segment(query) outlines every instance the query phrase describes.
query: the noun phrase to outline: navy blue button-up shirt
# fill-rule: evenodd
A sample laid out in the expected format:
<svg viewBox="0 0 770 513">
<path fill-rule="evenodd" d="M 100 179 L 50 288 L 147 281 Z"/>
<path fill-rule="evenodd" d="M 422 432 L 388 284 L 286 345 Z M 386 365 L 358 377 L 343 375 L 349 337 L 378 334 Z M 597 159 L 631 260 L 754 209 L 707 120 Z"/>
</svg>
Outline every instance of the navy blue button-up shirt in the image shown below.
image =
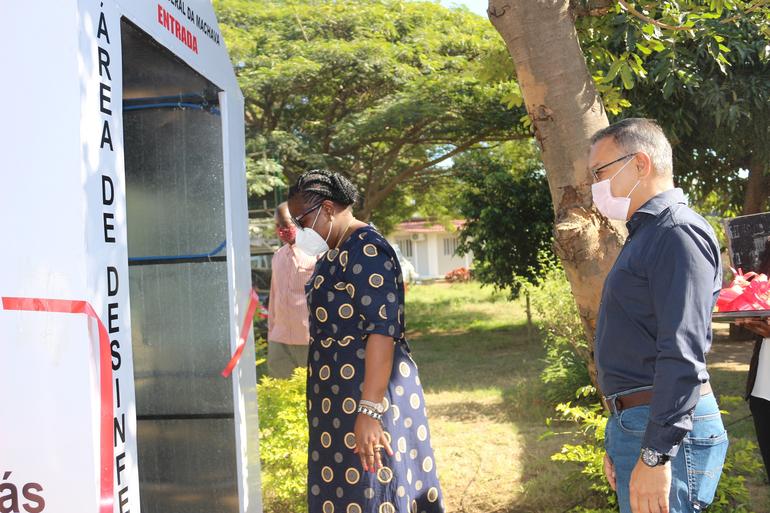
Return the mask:
<svg viewBox="0 0 770 513">
<path fill-rule="evenodd" d="M 700 395 L 700 385 L 708 381 L 705 356 L 711 345 L 711 315 L 721 287 L 722 279 L 719 244 L 708 222 L 689 208 L 681 189 L 671 189 L 652 198 L 634 213 L 627 224 L 629 235 L 604 284 L 596 332 L 595 354 L 599 383 L 603 393 L 609 395 L 639 387 L 653 385 L 653 397 L 650 407 L 650 417 L 642 445 L 675 457 L 683 437 L 692 429 L 692 413 Z"/>
</svg>

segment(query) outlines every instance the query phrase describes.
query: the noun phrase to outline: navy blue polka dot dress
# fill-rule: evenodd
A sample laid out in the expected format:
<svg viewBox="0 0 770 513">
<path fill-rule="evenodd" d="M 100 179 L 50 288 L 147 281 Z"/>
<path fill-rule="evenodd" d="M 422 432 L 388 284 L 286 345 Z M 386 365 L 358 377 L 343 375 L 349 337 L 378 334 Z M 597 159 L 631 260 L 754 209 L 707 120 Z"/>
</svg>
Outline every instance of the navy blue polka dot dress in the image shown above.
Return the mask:
<svg viewBox="0 0 770 513">
<path fill-rule="evenodd" d="M 374 228 L 367 226 L 357 230 L 337 249 L 330 250 L 319 260 L 313 277 L 307 286 L 310 315 L 310 341 L 307 386 L 307 405 L 309 428 L 308 471 L 308 504 L 310 513 L 444 513 L 443 500 L 437 476 L 420 379 L 404 336 L 404 289 L 400 266 L 393 248 Z M 366 340 L 369 333 L 393 337 L 396 341 L 392 372 L 385 398 L 386 410 L 383 416 L 383 425 L 394 452 L 392 458 L 382 451 L 383 467 L 376 472 L 363 472 L 359 457 L 353 451 L 355 444 L 354 426 L 358 402 L 363 387 Z"/>
</svg>

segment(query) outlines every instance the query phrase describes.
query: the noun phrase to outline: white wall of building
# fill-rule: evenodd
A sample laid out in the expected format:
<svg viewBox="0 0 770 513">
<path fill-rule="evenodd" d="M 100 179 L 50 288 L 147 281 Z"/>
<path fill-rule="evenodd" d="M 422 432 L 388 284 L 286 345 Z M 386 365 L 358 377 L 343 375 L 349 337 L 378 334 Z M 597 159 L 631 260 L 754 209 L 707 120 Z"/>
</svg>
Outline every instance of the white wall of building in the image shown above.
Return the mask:
<svg viewBox="0 0 770 513">
<path fill-rule="evenodd" d="M 442 278 L 449 272 L 460 267 L 469 268 L 473 262 L 473 254 L 461 256 L 455 253 L 458 243 L 458 232 L 439 231 L 441 232 L 416 233 L 397 231 L 392 233 L 387 237 L 391 244 L 397 244 L 403 256 L 411 262 L 422 279 Z"/>
</svg>

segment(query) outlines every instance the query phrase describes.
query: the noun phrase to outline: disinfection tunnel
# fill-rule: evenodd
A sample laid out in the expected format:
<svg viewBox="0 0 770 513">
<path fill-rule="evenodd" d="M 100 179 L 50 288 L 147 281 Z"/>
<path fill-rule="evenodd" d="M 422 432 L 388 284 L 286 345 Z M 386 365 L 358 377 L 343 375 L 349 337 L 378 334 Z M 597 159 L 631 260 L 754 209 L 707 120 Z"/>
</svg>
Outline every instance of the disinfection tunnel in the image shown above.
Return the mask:
<svg viewBox="0 0 770 513">
<path fill-rule="evenodd" d="M 1 141 L 0 232 L 5 250 L 0 253 L 0 502 L 8 511 L 49 512 L 241 513 L 261 511 L 254 348 L 248 329 L 251 291 L 244 153 L 243 102 L 211 4 L 207 1 L 69 0 L 40 6 L 21 2 L 9 3 L 4 12 L 7 23 L 0 35 L 6 80 L 0 86 L 7 103 Z M 240 344 L 243 352 L 231 376 L 221 373 Z"/>
</svg>

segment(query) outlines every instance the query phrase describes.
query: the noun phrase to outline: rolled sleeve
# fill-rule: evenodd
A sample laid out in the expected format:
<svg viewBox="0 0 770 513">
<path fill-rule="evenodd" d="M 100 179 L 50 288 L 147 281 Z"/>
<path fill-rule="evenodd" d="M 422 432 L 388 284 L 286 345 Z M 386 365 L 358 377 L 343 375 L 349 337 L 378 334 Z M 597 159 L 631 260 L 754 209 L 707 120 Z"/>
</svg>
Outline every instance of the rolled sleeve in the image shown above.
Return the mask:
<svg viewBox="0 0 770 513">
<path fill-rule="evenodd" d="M 715 283 L 720 269 L 718 248 L 714 248 L 713 239 L 702 227 L 686 224 L 672 226 L 663 234 L 649 274 L 649 285 L 657 323 L 655 372 L 653 385 L 654 393 L 650 409 L 650 418 L 643 440 L 643 445 L 673 457 L 677 454 L 681 441 L 692 428 L 692 413 L 700 397 L 700 385 L 709 380 L 704 356 L 709 346 Z"/>
</svg>

